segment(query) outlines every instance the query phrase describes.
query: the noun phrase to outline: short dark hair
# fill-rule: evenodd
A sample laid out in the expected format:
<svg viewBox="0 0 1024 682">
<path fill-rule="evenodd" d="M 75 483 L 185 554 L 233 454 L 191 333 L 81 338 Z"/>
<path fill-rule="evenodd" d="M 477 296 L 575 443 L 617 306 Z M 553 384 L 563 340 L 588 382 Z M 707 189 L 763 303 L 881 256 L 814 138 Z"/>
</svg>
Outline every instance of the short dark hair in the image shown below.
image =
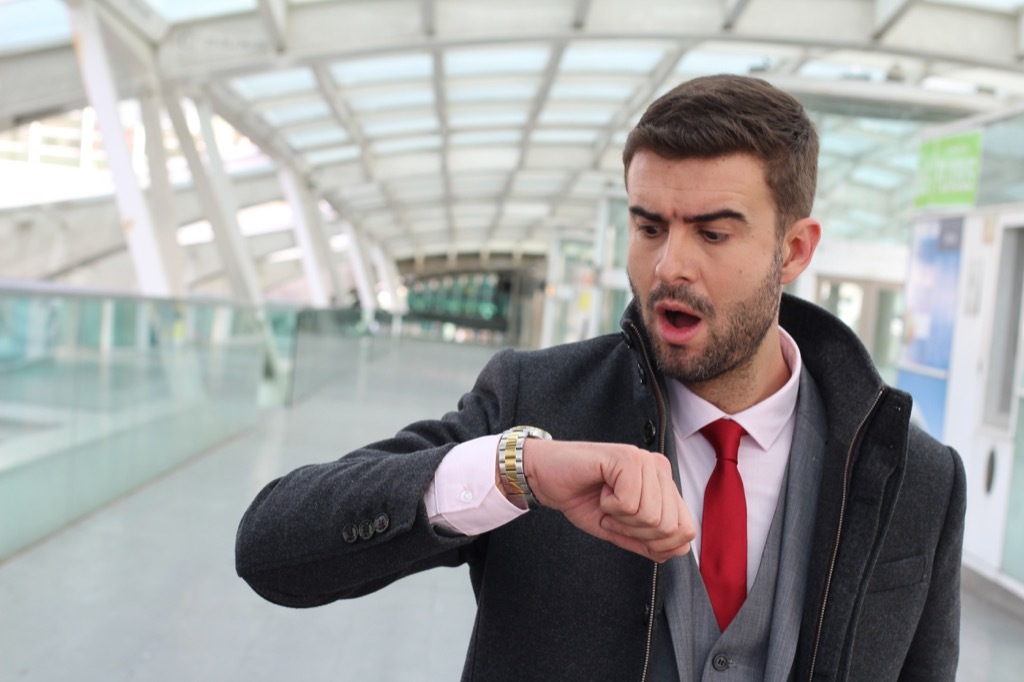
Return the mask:
<svg viewBox="0 0 1024 682">
<path fill-rule="evenodd" d="M 750 153 L 763 163 L 766 181 L 775 203 L 780 234 L 793 222 L 809 216 L 813 205 L 817 178 L 818 136 L 802 105 L 792 96 L 757 78 L 734 75 L 717 75 L 694 78 L 675 87 L 650 105 L 628 137 L 623 152 L 623 161 L 627 179 L 630 162 L 638 150 L 647 150 L 665 159 L 712 158 L 733 153 Z"/>
</svg>

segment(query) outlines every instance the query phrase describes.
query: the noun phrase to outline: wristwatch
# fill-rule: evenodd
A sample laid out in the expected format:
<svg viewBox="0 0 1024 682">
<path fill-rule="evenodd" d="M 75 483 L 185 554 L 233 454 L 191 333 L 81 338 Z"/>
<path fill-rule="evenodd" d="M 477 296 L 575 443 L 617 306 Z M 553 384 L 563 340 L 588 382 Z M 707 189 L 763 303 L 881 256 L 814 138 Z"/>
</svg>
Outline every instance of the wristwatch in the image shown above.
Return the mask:
<svg viewBox="0 0 1024 682">
<path fill-rule="evenodd" d="M 552 439 L 551 433 L 534 426 L 520 425 L 504 431 L 499 440 L 497 452 L 497 465 L 501 482 L 507 498 L 520 509 L 534 509 L 540 506 L 532 492 L 525 474 L 523 462 L 523 446 L 526 438 Z"/>
</svg>

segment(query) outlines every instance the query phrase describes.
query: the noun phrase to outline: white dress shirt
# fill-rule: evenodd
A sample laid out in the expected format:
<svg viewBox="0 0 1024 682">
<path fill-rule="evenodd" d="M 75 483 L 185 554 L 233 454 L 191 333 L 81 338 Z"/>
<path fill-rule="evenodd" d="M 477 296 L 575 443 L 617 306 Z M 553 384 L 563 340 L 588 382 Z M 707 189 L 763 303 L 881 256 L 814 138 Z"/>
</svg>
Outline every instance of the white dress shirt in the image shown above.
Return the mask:
<svg viewBox="0 0 1024 682">
<path fill-rule="evenodd" d="M 790 336 L 780 329 L 782 351 L 791 374 L 786 384 L 769 398 L 731 417 L 740 423 L 747 431 L 740 444 L 738 463 L 746 494 L 748 515 L 748 590 L 754 580 L 783 481 L 793 434 L 801 361 L 798 348 Z M 423 498 L 431 523 L 468 536 L 483 534 L 527 512 L 509 502 L 495 484 L 496 451 L 500 436 L 491 434 L 456 445 L 443 460 Z M 704 489 L 715 465 L 714 449 L 699 432 L 700 428 L 726 414 L 690 391 L 678 381 L 668 380 L 673 428 L 683 496 L 698 530 L 698 536 L 692 547 L 698 560 Z"/>
<path fill-rule="evenodd" d="M 771 525 L 784 479 L 794 432 L 800 376 L 802 366 L 799 350 L 789 334 L 780 329 L 782 351 L 790 372 L 790 377 L 784 386 L 766 399 L 734 415 L 728 415 L 695 394 L 678 381 L 668 380 L 674 434 L 682 494 L 698 531 L 697 539 L 690 546 L 699 565 L 704 492 L 716 463 L 714 448 L 700 432 L 701 428 L 722 417 L 728 417 L 739 423 L 747 432 L 739 442 L 738 467 L 743 482 L 747 508 L 747 579 L 748 591 L 752 587 Z"/>
</svg>

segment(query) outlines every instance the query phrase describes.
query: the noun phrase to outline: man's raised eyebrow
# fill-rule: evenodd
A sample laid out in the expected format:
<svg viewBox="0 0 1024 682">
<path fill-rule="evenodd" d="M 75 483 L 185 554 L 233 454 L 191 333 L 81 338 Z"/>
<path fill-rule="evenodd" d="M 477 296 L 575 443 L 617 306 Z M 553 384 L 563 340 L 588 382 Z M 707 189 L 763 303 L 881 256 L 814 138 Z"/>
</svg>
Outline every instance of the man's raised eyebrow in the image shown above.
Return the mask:
<svg viewBox="0 0 1024 682">
<path fill-rule="evenodd" d="M 687 224 L 702 224 L 714 222 L 720 220 L 736 220 L 745 224 L 748 222 L 746 215 L 738 211 L 730 209 L 722 209 L 720 210 L 701 214 L 687 215 L 682 218 L 683 222 Z M 669 222 L 665 217 L 658 213 L 643 208 L 639 206 L 631 205 L 628 210 L 633 215 L 645 219 L 654 223 L 665 224 Z"/>
<path fill-rule="evenodd" d="M 663 216 L 659 214 L 634 205 L 630 205 L 628 210 L 633 215 L 655 223 L 664 224 L 668 222 Z"/>
<path fill-rule="evenodd" d="M 720 220 L 736 220 L 743 223 L 748 223 L 747 216 L 738 211 L 730 209 L 723 209 L 707 213 L 683 216 L 683 222 L 689 224 L 701 224 L 714 222 Z"/>
</svg>

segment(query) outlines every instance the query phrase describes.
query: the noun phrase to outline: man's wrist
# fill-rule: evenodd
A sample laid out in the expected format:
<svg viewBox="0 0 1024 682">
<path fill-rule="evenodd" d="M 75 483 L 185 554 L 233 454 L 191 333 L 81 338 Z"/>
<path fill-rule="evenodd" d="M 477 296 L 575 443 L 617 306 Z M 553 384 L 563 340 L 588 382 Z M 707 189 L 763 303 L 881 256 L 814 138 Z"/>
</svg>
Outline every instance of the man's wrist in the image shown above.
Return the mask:
<svg viewBox="0 0 1024 682">
<path fill-rule="evenodd" d="M 496 463 L 499 487 L 509 501 L 521 509 L 532 509 L 540 506 L 533 493 L 529 483 L 524 462 L 524 445 L 527 438 L 539 438 L 548 440 L 552 438 L 548 432 L 537 427 L 520 425 L 511 428 L 502 433 L 498 443 Z"/>
</svg>

